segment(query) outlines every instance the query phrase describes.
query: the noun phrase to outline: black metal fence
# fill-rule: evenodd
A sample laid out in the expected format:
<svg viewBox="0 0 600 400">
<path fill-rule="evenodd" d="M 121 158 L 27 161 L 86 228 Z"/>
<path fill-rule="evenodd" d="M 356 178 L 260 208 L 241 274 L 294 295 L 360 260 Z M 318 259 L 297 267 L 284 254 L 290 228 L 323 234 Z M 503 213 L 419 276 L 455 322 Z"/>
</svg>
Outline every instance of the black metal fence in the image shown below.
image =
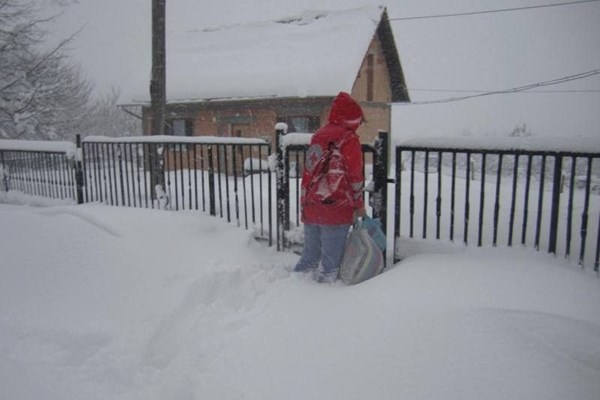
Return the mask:
<svg viewBox="0 0 600 400">
<path fill-rule="evenodd" d="M 75 145 L 67 142 L 32 142 L 20 147 L 17 141 L 4 141 L 0 150 L 0 192 L 9 193 L 17 193 L 59 200 L 76 201 L 77 197 L 77 188 L 75 170 L 76 157 Z"/>
<path fill-rule="evenodd" d="M 272 243 L 273 209 L 273 175 L 268 165 L 270 145 L 263 140 L 238 138 L 234 141 L 215 137 L 164 137 L 157 137 L 109 139 L 96 137 L 86 138 L 82 145 L 85 202 L 101 202 L 109 205 L 177 210 L 200 210 L 247 228 L 256 228 L 260 236 Z"/>
<path fill-rule="evenodd" d="M 600 153 L 467 148 L 407 146 L 396 147 L 395 237 L 431 238 L 461 241 L 466 245 L 517 245 L 530 246 L 569 258 L 576 257 L 581 266 L 594 262 L 594 270 L 598 272 L 600 247 Z"/>
<path fill-rule="evenodd" d="M 531 246 L 574 259 L 582 266 L 593 263 L 595 272 L 599 269 L 600 247 L 600 154 L 581 151 L 555 151 L 513 150 L 509 148 L 484 149 L 475 147 L 406 145 L 396 147 L 395 179 L 388 179 L 389 134 L 382 132 L 373 145 L 363 145 L 366 183 L 365 204 L 370 205 L 372 215 L 381 219 L 387 232 L 387 184 L 395 182 L 393 225 L 395 238 L 432 238 L 480 246 Z M 110 205 L 178 210 L 200 210 L 256 232 L 256 236 L 281 249 L 290 248 L 290 235 L 300 224 L 300 179 L 310 135 L 285 134 L 278 130 L 275 155 L 269 144 L 259 139 L 200 137 L 87 138 L 74 144 L 68 143 L 28 142 L 25 146 L 3 141 L 0 147 L 0 192 L 14 192 L 80 203 L 99 202 Z M 396 260 L 402 256 L 402 251 L 395 248 L 394 255 Z"/>
</svg>

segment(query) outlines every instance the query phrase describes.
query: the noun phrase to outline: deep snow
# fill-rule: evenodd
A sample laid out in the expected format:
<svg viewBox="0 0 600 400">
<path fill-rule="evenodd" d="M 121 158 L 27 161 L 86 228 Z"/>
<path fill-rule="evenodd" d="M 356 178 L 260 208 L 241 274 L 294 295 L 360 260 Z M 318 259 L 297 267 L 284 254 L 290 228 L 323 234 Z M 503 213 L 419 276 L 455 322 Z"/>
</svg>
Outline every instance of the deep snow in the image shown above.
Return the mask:
<svg viewBox="0 0 600 400">
<path fill-rule="evenodd" d="M 569 266 L 560 259 L 528 249 L 468 248 L 441 243 L 403 241 L 406 258 L 379 277 L 353 287 L 320 285 L 290 271 L 298 257 L 291 253 L 280 253 L 253 240 L 250 232 L 200 213 L 118 208 L 95 205 L 34 208 L 2 204 L 0 210 L 0 390 L 2 399 L 359 399 L 599 399 L 600 392 L 600 282 L 595 275 Z"/>
</svg>

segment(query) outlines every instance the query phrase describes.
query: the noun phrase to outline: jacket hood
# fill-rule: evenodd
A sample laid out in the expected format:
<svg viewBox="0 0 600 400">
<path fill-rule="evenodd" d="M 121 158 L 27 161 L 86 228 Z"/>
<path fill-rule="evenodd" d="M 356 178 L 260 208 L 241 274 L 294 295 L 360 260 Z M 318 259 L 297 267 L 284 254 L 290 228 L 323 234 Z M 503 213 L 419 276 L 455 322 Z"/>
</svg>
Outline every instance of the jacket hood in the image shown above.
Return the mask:
<svg viewBox="0 0 600 400">
<path fill-rule="evenodd" d="M 340 125 L 353 130 L 356 130 L 363 120 L 363 112 L 359 104 L 346 92 L 340 92 L 333 101 L 331 111 L 329 117 L 329 122 Z"/>
</svg>

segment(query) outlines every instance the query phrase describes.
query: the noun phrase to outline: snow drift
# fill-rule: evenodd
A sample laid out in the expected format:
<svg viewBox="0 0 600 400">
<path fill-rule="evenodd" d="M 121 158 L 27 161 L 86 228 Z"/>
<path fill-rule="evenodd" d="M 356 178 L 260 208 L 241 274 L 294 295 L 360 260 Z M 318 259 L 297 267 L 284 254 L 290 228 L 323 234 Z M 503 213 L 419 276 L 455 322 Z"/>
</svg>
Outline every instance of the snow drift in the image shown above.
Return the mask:
<svg viewBox="0 0 600 400">
<path fill-rule="evenodd" d="M 350 399 L 598 399 L 600 392 L 600 281 L 593 275 L 572 268 L 552 256 L 525 249 L 472 249 L 422 241 L 407 251 L 411 255 L 380 276 L 356 286 L 320 285 L 290 271 L 298 257 L 291 253 L 279 253 L 252 240 L 249 232 L 202 214 L 105 207 L 96 205 L 35 208 L 0 205 L 0 391 L 3 399 Z"/>
</svg>

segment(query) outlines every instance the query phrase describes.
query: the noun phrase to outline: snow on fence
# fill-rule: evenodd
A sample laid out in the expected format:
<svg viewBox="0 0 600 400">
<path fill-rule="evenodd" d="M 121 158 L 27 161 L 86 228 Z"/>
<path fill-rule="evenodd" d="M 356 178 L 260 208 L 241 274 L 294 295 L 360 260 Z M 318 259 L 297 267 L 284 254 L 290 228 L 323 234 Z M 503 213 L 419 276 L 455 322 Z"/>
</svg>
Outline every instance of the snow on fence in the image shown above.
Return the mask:
<svg viewBox="0 0 600 400">
<path fill-rule="evenodd" d="M 600 151 L 590 152 L 594 147 L 579 144 L 577 148 L 567 145 L 568 151 L 557 150 L 547 146 L 537 151 L 531 145 L 516 149 L 513 142 L 508 145 L 492 144 L 469 147 L 469 143 L 436 141 L 437 145 L 415 142 L 397 146 L 396 153 L 395 236 L 422 239 L 432 238 L 478 245 L 530 246 L 575 260 L 582 266 L 594 264 L 594 270 L 598 273 L 600 245 L 600 187 L 597 183 L 600 175 Z"/>
<path fill-rule="evenodd" d="M 368 203 L 384 222 L 388 211 L 392 215 L 394 238 L 435 239 L 481 246 L 531 246 L 573 259 L 583 266 L 592 264 L 598 272 L 600 253 L 600 152 L 599 146 L 582 143 L 542 144 L 530 143 L 514 147 L 514 141 L 475 144 L 471 141 L 424 140 L 396 145 L 394 180 L 386 172 L 386 148 L 364 144 L 365 163 L 373 166 L 373 172 L 366 171 L 367 181 L 375 181 L 375 188 L 365 196 Z M 290 232 L 300 225 L 299 179 L 310 135 L 278 132 L 275 158 L 268 143 L 258 139 L 207 137 L 181 137 L 161 136 L 126 138 L 88 137 L 78 146 L 66 142 L 0 141 L 0 194 L 18 193 L 70 202 L 100 202 L 108 205 L 183 210 L 201 210 L 256 232 L 272 244 L 275 234 L 278 248 L 284 248 Z M 395 186 L 391 199 L 395 207 L 388 209 L 386 201 L 388 182 Z M 394 254 L 397 259 L 402 257 L 403 249 L 398 247 Z"/>
<path fill-rule="evenodd" d="M 33 198 L 47 198 L 57 202 L 74 203 L 77 198 L 77 186 L 74 166 L 76 162 L 76 145 L 69 142 L 0 140 L 0 195 L 6 198 L 16 195 L 20 196 L 24 195 Z"/>
</svg>

